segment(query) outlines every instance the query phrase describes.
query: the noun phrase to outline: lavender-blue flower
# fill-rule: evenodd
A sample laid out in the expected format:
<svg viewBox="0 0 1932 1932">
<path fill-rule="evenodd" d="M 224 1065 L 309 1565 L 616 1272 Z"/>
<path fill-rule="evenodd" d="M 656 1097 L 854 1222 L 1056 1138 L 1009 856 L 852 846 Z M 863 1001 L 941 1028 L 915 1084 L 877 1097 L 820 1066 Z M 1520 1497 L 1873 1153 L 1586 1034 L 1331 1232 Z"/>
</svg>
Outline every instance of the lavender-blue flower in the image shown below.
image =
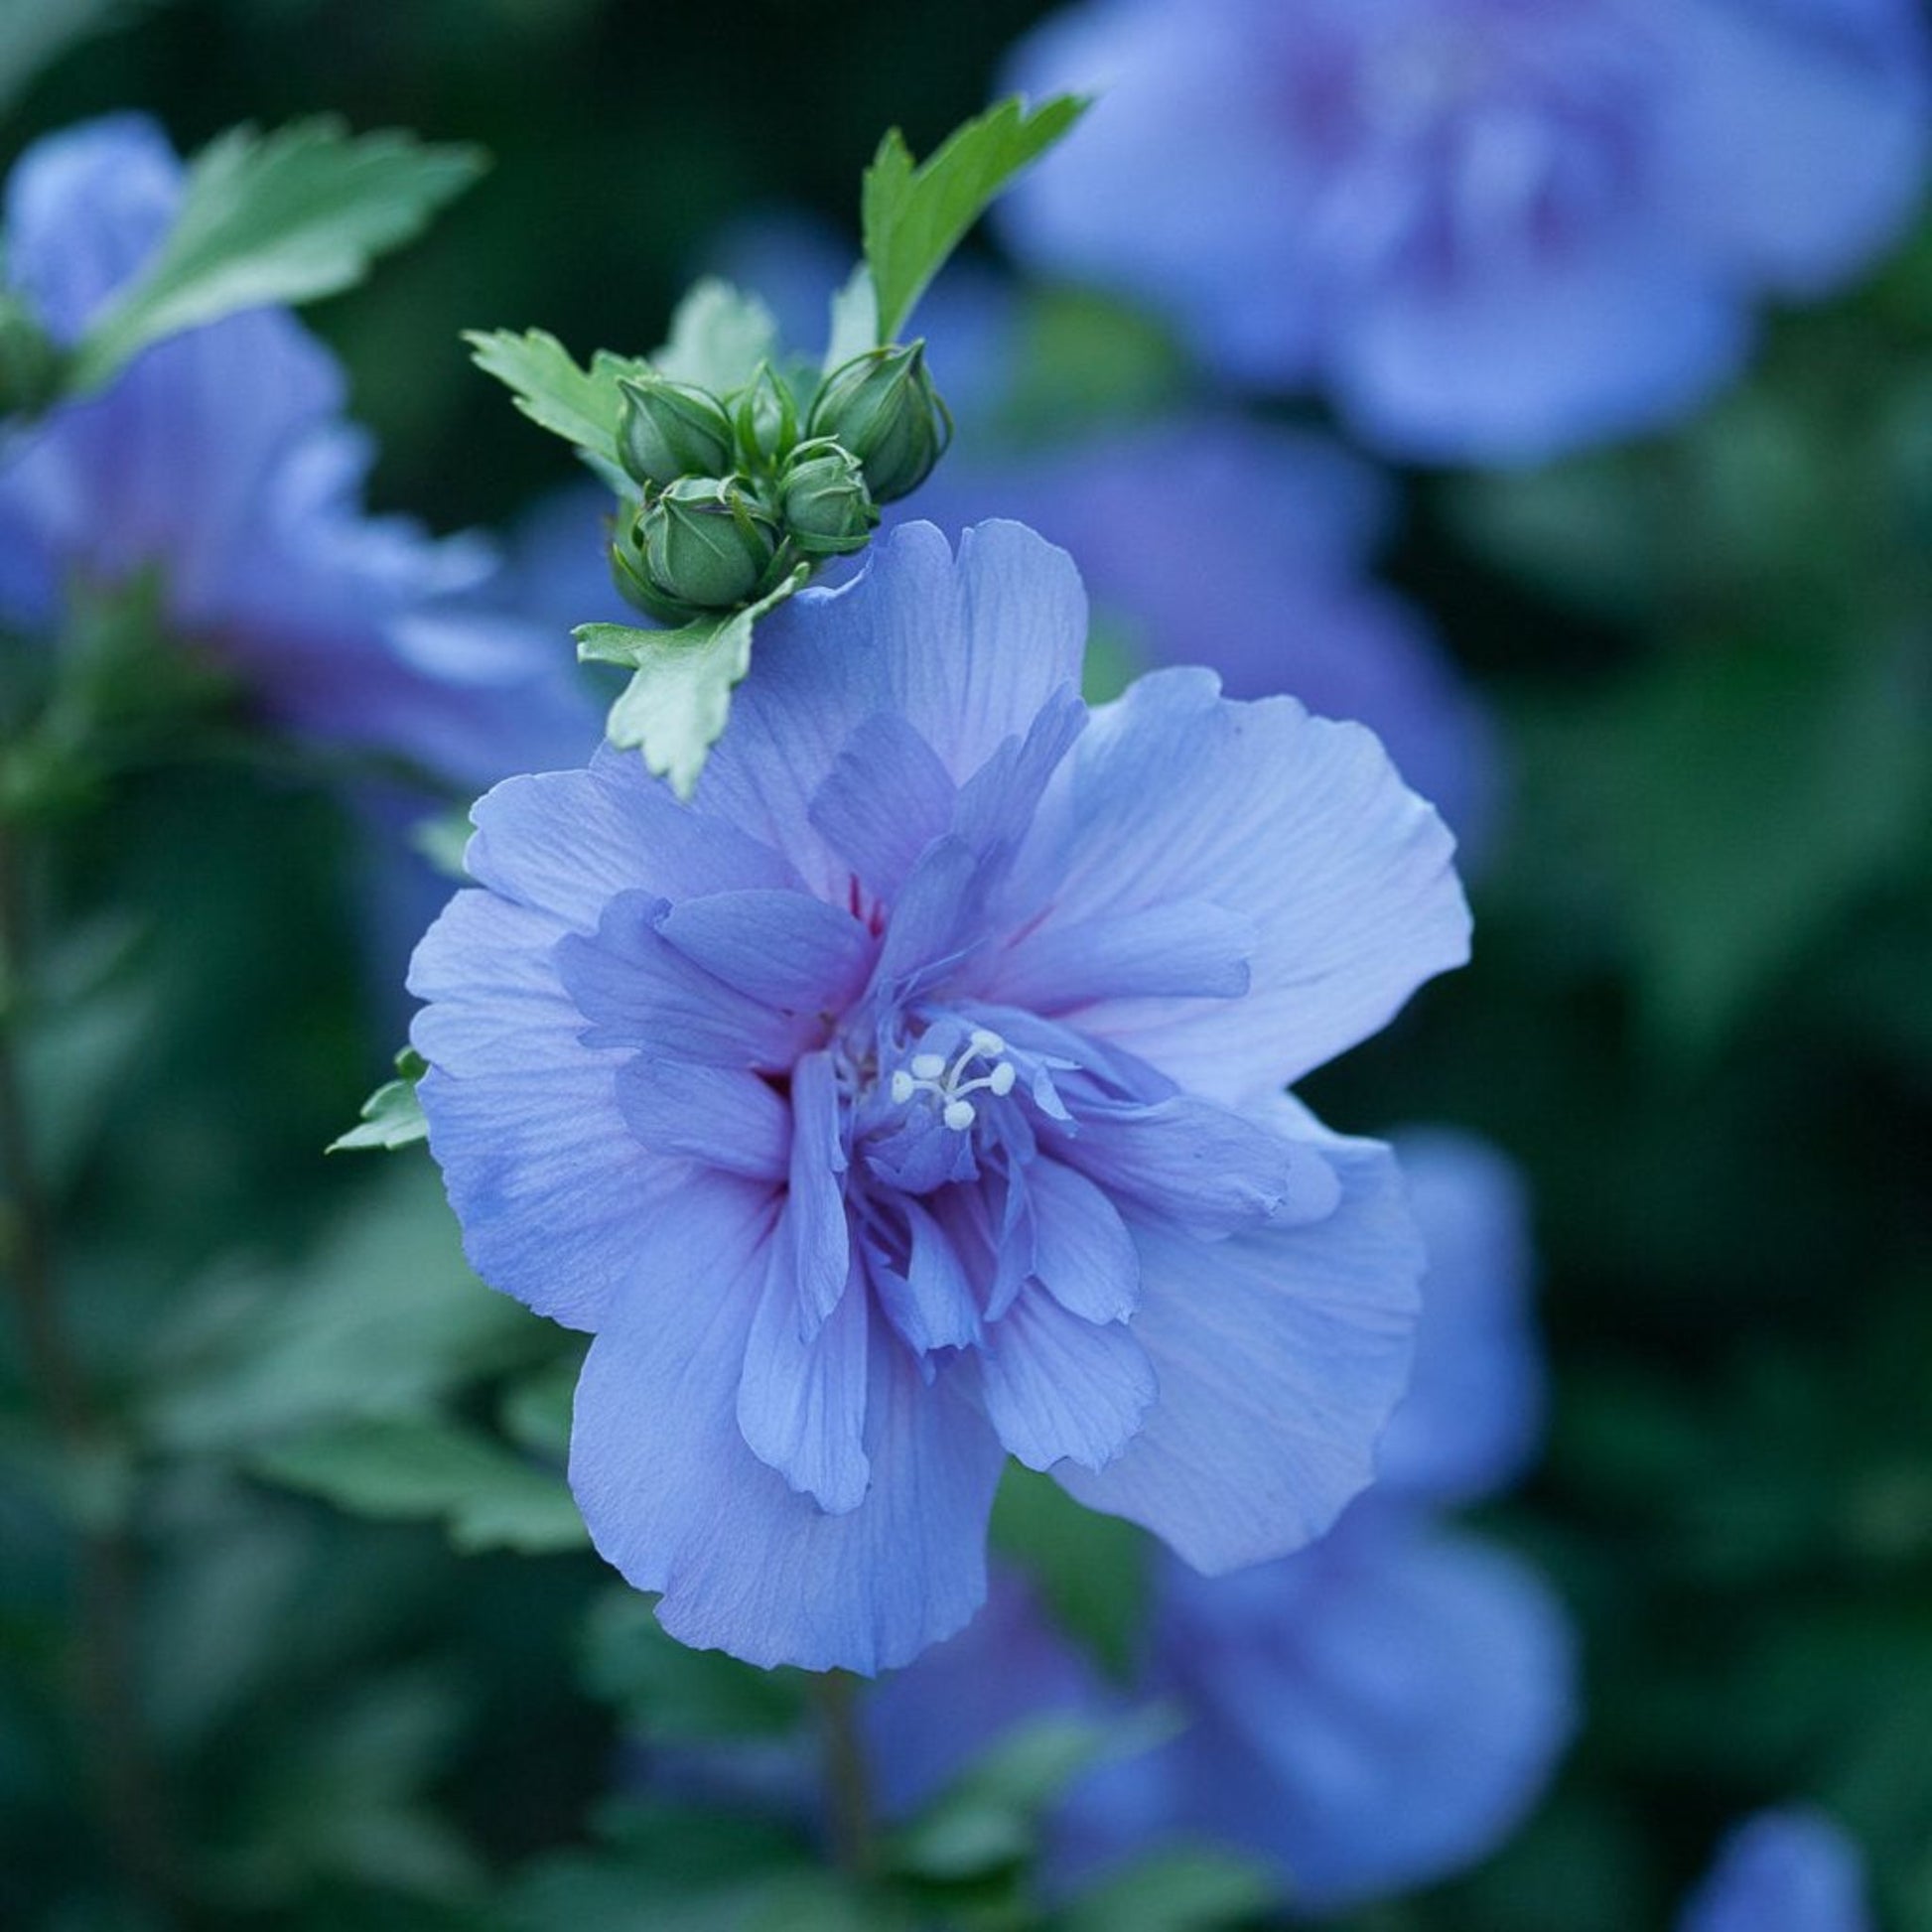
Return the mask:
<svg viewBox="0 0 1932 1932">
<path fill-rule="evenodd" d="M 486 1280 L 596 1336 L 578 1393 L 570 1472 L 595 1540 L 681 1638 L 762 1662 L 878 1670 L 960 1628 L 984 1594 L 984 1525 L 1006 1453 L 1053 1474 L 1077 1499 L 1143 1523 L 1203 1571 L 1276 1557 L 1315 1537 L 1371 1475 L 1374 1440 L 1405 1381 L 1420 1254 L 1386 1148 L 1329 1135 L 1281 1090 L 1385 1023 L 1421 981 L 1464 957 L 1468 925 L 1445 831 L 1364 730 L 1312 719 L 1293 701 L 1229 702 L 1206 672 L 1160 672 L 1092 715 L 1077 698 L 1085 605 L 1070 561 L 1017 524 L 969 531 L 956 558 L 928 525 L 894 532 L 850 586 L 808 591 L 761 624 L 754 665 L 688 809 L 626 757 L 502 785 L 478 807 L 472 877 L 416 955 L 423 1105 L 473 1261 Z"/>
<path fill-rule="evenodd" d="M 260 309 L 162 343 L 137 358 L 104 393 L 10 432 L 0 448 L 0 621 L 28 632 L 54 632 L 71 580 L 114 586 L 149 568 L 160 570 L 165 616 L 180 639 L 227 669 L 266 720 L 312 740 L 403 758 L 449 788 L 471 794 L 509 771 L 584 756 L 599 737 L 595 711 L 578 688 L 567 640 L 496 607 L 494 554 L 474 536 L 433 543 L 405 519 L 367 517 L 358 499 L 373 446 L 342 416 L 345 380 L 332 354 L 286 311 Z M 145 117 L 120 114 L 42 139 L 23 155 L 6 184 L 5 276 L 54 338 L 68 344 L 152 255 L 180 207 L 183 171 L 162 131 Z"/>
<path fill-rule="evenodd" d="M 1682 416 L 1738 370 L 1750 349 L 1754 309 L 1766 298 L 1812 297 L 1856 275 L 1895 238 L 1919 202 L 1932 145 L 1932 40 L 1915 0 L 1087 0 L 1040 27 L 1018 51 L 1006 78 L 1027 91 L 1096 87 L 1101 97 L 1079 132 L 1018 187 L 1006 208 L 1010 235 L 1036 264 L 1127 289 L 1172 315 L 1216 366 L 1250 384 L 1325 388 L 1362 436 L 1393 454 L 1449 462 L 1536 459 Z"/>
<path fill-rule="evenodd" d="M 1720 1849 L 1713 1867 L 1687 1904 L 1678 1924 L 1679 1932 L 1871 1932 L 1873 1921 L 1866 1898 L 1863 1863 L 1858 1848 L 1842 1828 L 1817 1810 L 1794 1806 L 1758 1813 L 1735 1829 Z"/>
</svg>

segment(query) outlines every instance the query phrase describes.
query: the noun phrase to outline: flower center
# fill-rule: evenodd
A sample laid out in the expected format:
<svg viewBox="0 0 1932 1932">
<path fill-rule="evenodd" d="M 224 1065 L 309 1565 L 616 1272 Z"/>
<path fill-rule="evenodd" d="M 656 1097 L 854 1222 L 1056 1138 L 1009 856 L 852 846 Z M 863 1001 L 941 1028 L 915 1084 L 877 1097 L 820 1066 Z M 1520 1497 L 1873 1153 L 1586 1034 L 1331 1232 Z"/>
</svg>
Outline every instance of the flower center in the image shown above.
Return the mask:
<svg viewBox="0 0 1932 1932">
<path fill-rule="evenodd" d="M 1002 1036 L 986 1029 L 974 1029 L 950 1065 L 942 1053 L 928 1051 L 914 1052 L 907 1065 L 893 1072 L 890 1091 L 895 1104 L 905 1106 L 924 1093 L 936 1100 L 944 1127 L 961 1134 L 970 1131 L 979 1115 L 970 1095 L 984 1091 L 999 1099 L 1013 1091 L 1018 1069 L 1005 1057 L 1006 1043 Z M 968 1077 L 969 1069 L 986 1062 L 985 1070 Z"/>
</svg>

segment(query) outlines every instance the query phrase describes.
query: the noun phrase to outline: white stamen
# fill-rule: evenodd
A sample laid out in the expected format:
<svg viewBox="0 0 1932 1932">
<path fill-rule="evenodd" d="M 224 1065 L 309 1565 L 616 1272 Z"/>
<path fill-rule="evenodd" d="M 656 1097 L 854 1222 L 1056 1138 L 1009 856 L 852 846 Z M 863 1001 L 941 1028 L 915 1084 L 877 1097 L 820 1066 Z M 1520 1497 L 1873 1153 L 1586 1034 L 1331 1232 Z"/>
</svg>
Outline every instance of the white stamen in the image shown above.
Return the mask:
<svg viewBox="0 0 1932 1932">
<path fill-rule="evenodd" d="M 976 1077 L 966 1078 L 967 1070 L 975 1061 L 989 1059 L 1005 1050 L 1005 1040 L 991 1030 L 974 1028 L 950 1067 L 942 1054 L 926 1050 L 912 1055 L 907 1066 L 894 1071 L 889 1088 L 894 1103 L 904 1106 L 919 1092 L 929 1092 L 939 1104 L 942 1123 L 951 1131 L 965 1133 L 978 1121 L 977 1109 L 967 1096 L 984 1090 L 1001 1099 L 1015 1090 L 1018 1068 L 1002 1058 Z"/>
<path fill-rule="evenodd" d="M 988 1056 L 998 1055 L 1006 1051 L 1006 1043 L 1000 1035 L 985 1029 L 975 1029 L 969 1036 L 969 1044 L 975 1053 Z"/>
<path fill-rule="evenodd" d="M 894 1102 L 901 1105 L 910 1100 L 915 1089 L 915 1084 L 912 1074 L 902 1068 L 894 1072 L 891 1085 L 891 1091 Z"/>
<path fill-rule="evenodd" d="M 920 1081 L 936 1080 L 946 1072 L 946 1063 L 943 1055 L 932 1052 L 925 1052 L 914 1055 L 910 1062 L 911 1073 Z"/>
<path fill-rule="evenodd" d="M 970 1100 L 954 1099 L 947 1103 L 943 1111 L 942 1117 L 945 1127 L 956 1132 L 965 1132 L 975 1123 L 976 1111 Z"/>
<path fill-rule="evenodd" d="M 1012 1062 L 1003 1060 L 993 1068 L 986 1082 L 996 1097 L 1004 1097 L 1012 1091 L 1017 1079 L 1017 1070 Z"/>
</svg>

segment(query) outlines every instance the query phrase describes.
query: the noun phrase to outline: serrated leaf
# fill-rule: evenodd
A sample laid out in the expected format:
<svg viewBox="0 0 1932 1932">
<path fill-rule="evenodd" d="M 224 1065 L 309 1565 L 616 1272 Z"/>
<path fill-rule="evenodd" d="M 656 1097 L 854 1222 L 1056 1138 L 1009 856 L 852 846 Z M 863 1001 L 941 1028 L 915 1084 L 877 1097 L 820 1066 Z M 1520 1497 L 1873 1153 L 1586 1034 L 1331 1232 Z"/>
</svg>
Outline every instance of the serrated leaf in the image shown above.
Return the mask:
<svg viewBox="0 0 1932 1932">
<path fill-rule="evenodd" d="M 1083 97 L 1061 94 L 1030 110 L 1020 96 L 1011 97 L 955 130 L 927 161 L 916 166 L 897 128 L 888 132 L 862 182 L 862 222 L 865 255 L 877 298 L 877 342 L 892 342 L 931 280 L 978 217 L 1017 174 L 1069 132 L 1088 104 Z"/>
<path fill-rule="evenodd" d="M 92 326 L 76 347 L 69 387 L 77 394 L 97 389 L 134 355 L 155 342 L 242 310 L 311 300 L 345 289 L 359 279 L 375 255 L 416 235 L 435 211 L 475 180 L 484 165 L 480 151 L 467 147 L 422 145 L 410 134 L 393 130 L 352 137 L 334 117 L 316 117 L 264 135 L 248 126 L 228 131 L 201 153 L 192 164 L 179 213 L 153 262 Z"/>
<path fill-rule="evenodd" d="M 411 1048 L 405 1048 L 395 1056 L 399 1077 L 378 1087 L 360 1107 L 360 1123 L 329 1145 L 327 1153 L 362 1150 L 398 1150 L 427 1140 L 428 1130 L 415 1086 L 427 1069 L 427 1062 Z"/>
<path fill-rule="evenodd" d="M 709 752 L 728 722 L 732 690 L 750 668 L 754 624 L 801 587 L 810 573 L 803 565 L 770 595 L 742 611 L 668 630 L 647 630 L 600 622 L 576 628 L 580 658 L 631 667 L 633 678 L 611 708 L 606 729 L 611 743 L 622 749 L 640 749 L 650 771 L 668 779 L 680 798 L 692 795 Z"/>
<path fill-rule="evenodd" d="M 585 1547 L 588 1536 L 563 1477 L 539 1468 L 482 1435 L 449 1424 L 426 1420 L 377 1420 L 321 1431 L 258 1452 L 249 1465 L 269 1479 L 322 1497 L 353 1514 L 385 1520 L 443 1520 L 456 1547 L 471 1552 L 503 1547 L 531 1555 Z"/>
<path fill-rule="evenodd" d="M 827 374 L 881 344 L 878 298 L 869 264 L 862 259 L 854 268 L 843 285 L 835 293 L 830 304 L 830 331 L 822 367 Z"/>
<path fill-rule="evenodd" d="M 464 339 L 471 345 L 477 365 L 509 387 L 519 410 L 532 421 L 574 445 L 594 470 L 621 495 L 635 490 L 620 464 L 617 440 L 621 406 L 619 379 L 638 374 L 648 366 L 643 361 L 597 350 L 588 369 L 580 367 L 556 337 L 535 328 L 520 335 L 507 330 L 466 332 Z"/>
<path fill-rule="evenodd" d="M 661 374 L 722 396 L 751 382 L 762 361 L 776 361 L 779 352 L 776 322 L 762 301 L 716 277 L 707 277 L 692 285 L 673 313 L 668 341 L 651 354 L 649 364 Z"/>
</svg>

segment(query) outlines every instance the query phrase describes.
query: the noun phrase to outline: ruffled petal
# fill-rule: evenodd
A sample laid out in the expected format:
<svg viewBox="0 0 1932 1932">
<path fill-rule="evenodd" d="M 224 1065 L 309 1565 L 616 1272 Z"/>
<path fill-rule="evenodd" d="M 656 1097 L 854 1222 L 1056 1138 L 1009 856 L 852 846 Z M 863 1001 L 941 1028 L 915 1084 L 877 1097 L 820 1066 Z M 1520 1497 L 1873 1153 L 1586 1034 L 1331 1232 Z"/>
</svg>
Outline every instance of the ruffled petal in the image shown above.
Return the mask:
<svg viewBox="0 0 1932 1932">
<path fill-rule="evenodd" d="M 835 1077 L 830 1055 L 820 1050 L 800 1058 L 792 1074 L 793 1130 L 782 1245 L 787 1255 L 794 1320 L 802 1337 L 812 1334 L 846 1294 L 850 1260 L 850 1235 L 841 1176 L 846 1169 Z"/>
<path fill-rule="evenodd" d="M 1184 1001 L 1126 999 L 1094 1003 L 1081 1017 L 1081 1030 L 1125 1045 L 1194 1092 L 1237 1105 L 1264 1097 L 1380 1029 L 1424 980 L 1467 957 L 1468 913 L 1450 864 L 1452 841 L 1432 809 L 1404 788 L 1374 737 L 1360 728 L 1311 718 L 1293 699 L 1224 702 L 1210 673 L 1172 671 L 1152 674 L 1099 714 L 1061 769 L 1015 875 L 1004 924 L 1083 924 L 1203 897 L 1253 921 L 1250 992 L 1242 999 Z"/>
<path fill-rule="evenodd" d="M 889 902 L 897 893 L 926 845 L 949 827 L 958 790 L 930 747 L 903 718 L 881 713 L 856 729 L 811 800 L 809 815 L 815 828 L 873 896 Z"/>
<path fill-rule="evenodd" d="M 793 1118 L 770 1084 L 747 1070 L 638 1054 L 617 1069 L 617 1101 L 626 1127 L 641 1146 L 666 1158 L 691 1161 L 750 1178 L 778 1181 L 787 1177 Z"/>
<path fill-rule="evenodd" d="M 1342 1181 L 1342 1200 L 1330 1216 L 1310 1226 L 1256 1231 L 1205 1244 L 1166 1225 L 1136 1225 L 1142 1263 L 1142 1301 L 1132 1328 L 1159 1376 L 1160 1399 L 1125 1451 L 1102 1471 L 1055 1470 L 1058 1480 L 1083 1504 L 1141 1522 L 1197 1568 L 1211 1575 L 1293 1551 L 1321 1533 L 1374 1473 L 1374 1444 L 1407 1383 L 1423 1256 L 1392 1155 L 1377 1143 L 1339 1143 L 1326 1152 Z"/>
<path fill-rule="evenodd" d="M 928 1390 L 898 1347 L 872 1349 L 864 1447 L 873 1468 L 873 1486 L 859 1508 L 829 1516 L 752 1453 L 739 1429 L 736 1403 L 749 1330 L 764 1276 L 769 1224 L 742 1208 L 713 1217 L 707 1259 L 647 1313 L 613 1325 L 593 1345 L 578 1389 L 570 1478 L 598 1548 L 635 1587 L 664 1592 L 657 1613 L 671 1635 L 698 1648 L 721 1648 L 754 1664 L 873 1672 L 897 1666 L 962 1627 L 985 1596 L 984 1533 L 1003 1456 L 989 1430 L 942 1380 Z"/>
<path fill-rule="evenodd" d="M 1092 1002 L 1141 996 L 1231 999 L 1247 994 L 1251 981 L 1250 960 L 1256 937 L 1253 922 L 1242 914 L 1202 900 L 1182 899 L 1088 921 L 1060 921 L 1028 928 L 986 968 L 978 988 L 986 998 L 1031 1010 L 1044 1017 L 1075 1019 Z"/>
<path fill-rule="evenodd" d="M 1074 1170 L 1050 1159 L 1033 1162 L 1025 1173 L 1025 1196 L 1033 1218 L 1034 1246 L 1032 1274 L 1063 1308 L 1090 1322 L 1113 1322 L 1130 1316 L 1139 1303 L 1140 1259 L 1135 1241 L 1107 1193 Z"/>
<path fill-rule="evenodd" d="M 866 983 L 877 945 L 873 937 L 854 915 L 801 892 L 754 889 L 712 893 L 674 904 L 657 923 L 658 932 L 678 951 L 730 987 L 765 1005 L 785 1011 L 815 1014 L 841 1012 Z"/>
<path fill-rule="evenodd" d="M 863 1276 L 854 1279 L 809 1339 L 800 1338 L 797 1282 L 783 1241 L 771 1244 L 767 1277 L 747 1342 L 736 1413 L 746 1443 L 758 1457 L 830 1514 L 856 1509 L 865 1497 L 872 1471 L 863 1446 L 867 1402 L 869 1313 Z"/>
<path fill-rule="evenodd" d="M 1072 1313 L 1038 1288 L 1025 1288 L 1000 1319 L 990 1324 L 975 1356 L 987 1415 L 1005 1448 L 1030 1467 L 1042 1470 L 1066 1460 L 1097 1470 L 1117 1456 L 1139 1428 L 1157 1394 L 1155 1373 L 1128 1323 L 1095 1323 Z"/>
</svg>

